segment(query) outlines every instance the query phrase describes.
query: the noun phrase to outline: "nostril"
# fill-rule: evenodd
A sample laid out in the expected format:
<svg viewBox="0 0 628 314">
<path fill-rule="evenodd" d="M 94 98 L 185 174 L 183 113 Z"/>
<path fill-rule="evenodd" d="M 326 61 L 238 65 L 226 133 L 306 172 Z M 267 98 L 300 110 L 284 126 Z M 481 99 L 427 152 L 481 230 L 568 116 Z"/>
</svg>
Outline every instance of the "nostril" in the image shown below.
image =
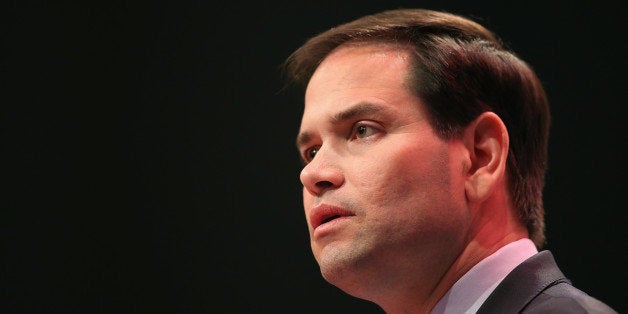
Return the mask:
<svg viewBox="0 0 628 314">
<path fill-rule="evenodd" d="M 320 181 L 316 183 L 316 186 L 319 188 L 327 188 L 333 186 L 333 185 L 334 184 L 329 181 Z"/>
</svg>

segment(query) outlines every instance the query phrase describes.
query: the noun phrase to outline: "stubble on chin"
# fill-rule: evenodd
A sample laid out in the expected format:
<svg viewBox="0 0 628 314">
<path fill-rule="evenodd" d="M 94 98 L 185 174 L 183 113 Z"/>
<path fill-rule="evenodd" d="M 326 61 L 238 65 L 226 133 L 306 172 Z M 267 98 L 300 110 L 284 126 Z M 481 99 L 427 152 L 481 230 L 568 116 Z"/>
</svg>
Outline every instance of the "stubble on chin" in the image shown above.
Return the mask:
<svg viewBox="0 0 628 314">
<path fill-rule="evenodd" d="M 368 247 L 365 243 L 349 243 L 333 242 L 328 244 L 319 251 L 316 257 L 323 278 L 330 283 L 342 289 L 358 284 L 359 278 L 364 278 L 365 272 L 368 272 L 369 259 L 372 257 Z"/>
</svg>

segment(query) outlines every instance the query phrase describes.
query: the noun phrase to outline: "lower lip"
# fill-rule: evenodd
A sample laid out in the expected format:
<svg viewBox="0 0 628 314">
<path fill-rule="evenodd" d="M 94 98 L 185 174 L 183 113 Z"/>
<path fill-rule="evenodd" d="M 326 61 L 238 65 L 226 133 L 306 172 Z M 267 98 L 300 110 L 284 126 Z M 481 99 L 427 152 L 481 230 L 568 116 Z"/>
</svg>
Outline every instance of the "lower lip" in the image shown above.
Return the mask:
<svg viewBox="0 0 628 314">
<path fill-rule="evenodd" d="M 319 237 L 324 236 L 332 232 L 342 224 L 352 217 L 353 216 L 343 216 L 338 218 L 337 218 L 327 222 L 320 225 L 314 229 L 313 236 L 314 237 Z"/>
</svg>

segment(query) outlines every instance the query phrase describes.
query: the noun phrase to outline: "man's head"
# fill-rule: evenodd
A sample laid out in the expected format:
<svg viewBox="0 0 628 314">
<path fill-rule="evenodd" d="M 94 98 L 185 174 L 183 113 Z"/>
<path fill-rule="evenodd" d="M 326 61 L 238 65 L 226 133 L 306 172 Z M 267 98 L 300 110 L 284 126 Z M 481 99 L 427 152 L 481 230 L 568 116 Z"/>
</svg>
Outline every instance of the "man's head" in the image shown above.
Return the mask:
<svg viewBox="0 0 628 314">
<path fill-rule="evenodd" d="M 291 79 L 305 86 L 305 103 L 297 144 L 305 165 L 300 176 L 303 187 L 303 202 L 310 235 L 312 251 L 326 280 L 352 295 L 375 302 L 389 313 L 411 308 L 430 309 L 457 280 L 480 260 L 508 243 L 530 236 L 540 248 L 544 241 L 542 197 L 549 115 L 547 102 L 539 80 L 526 64 L 504 48 L 492 33 L 476 23 L 451 14 L 422 10 L 393 10 L 365 17 L 329 30 L 312 38 L 286 60 L 286 70 Z"/>
<path fill-rule="evenodd" d="M 418 9 L 388 11 L 365 17 L 331 29 L 312 38 L 290 56 L 286 62 L 286 70 L 291 79 L 306 86 L 323 61 L 340 47 L 371 44 L 385 44 L 407 53 L 408 70 L 402 84 L 423 104 L 430 125 L 441 139 L 448 140 L 460 137 L 465 128 L 483 112 L 493 112 L 502 120 L 509 133 L 509 146 L 506 175 L 512 204 L 522 224 L 526 226 L 530 237 L 540 249 L 544 243 L 544 213 L 542 195 L 546 167 L 547 143 L 549 124 L 549 110 L 545 94 L 540 82 L 530 67 L 513 53 L 505 49 L 497 37 L 484 27 L 470 20 L 451 14 Z"/>
</svg>

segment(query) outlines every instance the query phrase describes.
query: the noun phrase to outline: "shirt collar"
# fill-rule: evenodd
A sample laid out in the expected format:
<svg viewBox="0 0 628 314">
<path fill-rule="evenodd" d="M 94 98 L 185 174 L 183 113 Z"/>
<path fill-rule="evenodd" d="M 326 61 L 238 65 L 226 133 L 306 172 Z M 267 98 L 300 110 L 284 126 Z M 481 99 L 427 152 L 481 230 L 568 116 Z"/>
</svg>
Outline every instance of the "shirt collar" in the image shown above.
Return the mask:
<svg viewBox="0 0 628 314">
<path fill-rule="evenodd" d="M 524 238 L 507 244 L 478 263 L 474 266 L 458 280 L 440 300 L 431 312 L 431 314 L 468 313 L 475 313 L 497 286 L 506 276 L 510 272 L 522 262 L 538 252 L 533 242 L 529 238 Z"/>
</svg>

